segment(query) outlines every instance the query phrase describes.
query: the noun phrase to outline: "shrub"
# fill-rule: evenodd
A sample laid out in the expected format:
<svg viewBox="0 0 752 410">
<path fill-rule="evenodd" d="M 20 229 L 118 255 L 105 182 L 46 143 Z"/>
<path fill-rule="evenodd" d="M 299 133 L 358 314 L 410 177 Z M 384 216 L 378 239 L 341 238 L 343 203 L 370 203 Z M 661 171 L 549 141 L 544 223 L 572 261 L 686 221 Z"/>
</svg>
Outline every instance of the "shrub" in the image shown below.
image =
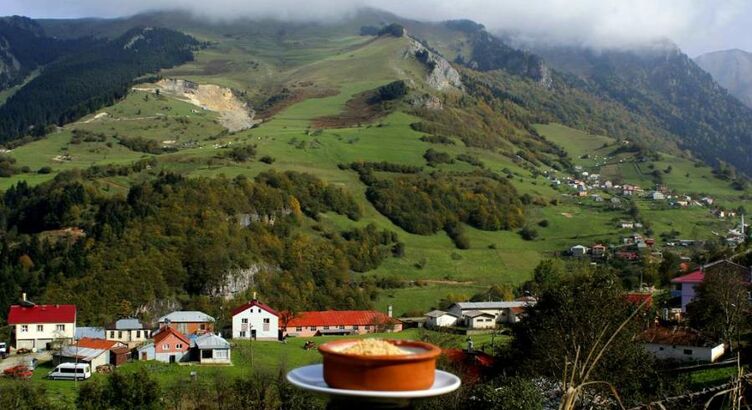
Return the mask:
<svg viewBox="0 0 752 410">
<path fill-rule="evenodd" d="M 270 156 L 266 155 L 264 156 L 263 156 L 258 160 L 260 161 L 267 164 L 273 164 L 276 160 L 276 159 Z"/>
<path fill-rule="evenodd" d="M 533 240 L 538 237 L 538 233 L 535 229 L 528 227 L 523 227 L 519 232 L 520 236 L 525 240 L 529 241 Z"/>
<path fill-rule="evenodd" d="M 380 101 L 388 101 L 398 99 L 406 95 L 408 90 L 406 83 L 402 80 L 397 80 L 385 85 L 378 88 L 377 91 L 378 97 Z"/>
<path fill-rule="evenodd" d="M 545 219 L 540 221 L 539 220 L 538 224 L 540 227 L 544 227 L 544 228 L 549 226 L 549 221 Z"/>
</svg>

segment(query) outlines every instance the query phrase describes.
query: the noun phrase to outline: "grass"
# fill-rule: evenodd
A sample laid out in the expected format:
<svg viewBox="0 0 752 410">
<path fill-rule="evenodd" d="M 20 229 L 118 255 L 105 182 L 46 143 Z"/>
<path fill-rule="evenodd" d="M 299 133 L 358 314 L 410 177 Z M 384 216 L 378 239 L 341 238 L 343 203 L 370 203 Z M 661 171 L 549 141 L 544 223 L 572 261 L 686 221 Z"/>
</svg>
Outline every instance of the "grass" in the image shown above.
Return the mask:
<svg viewBox="0 0 752 410">
<path fill-rule="evenodd" d="M 118 372 L 136 372 L 144 369 L 165 389 L 179 382 L 189 380 L 193 371 L 198 379 L 212 379 L 218 377 L 243 377 L 257 371 L 274 373 L 302 366 L 321 362 L 321 357 L 317 350 L 306 350 L 302 347 L 309 340 L 319 345 L 329 341 L 339 339 L 343 336 L 322 336 L 310 338 L 287 338 L 288 342 L 233 340 L 232 365 L 169 364 L 155 361 L 131 361 L 117 368 Z M 38 366 L 32 377 L 32 382 L 41 385 L 52 400 L 70 407 L 74 406 L 78 386 L 107 376 L 95 372 L 90 379 L 82 382 L 50 380 L 45 377 L 53 368 L 51 361 Z M 436 332 L 419 329 L 408 329 L 401 332 L 353 336 L 357 337 L 376 337 L 392 339 L 431 339 L 439 336 Z M 466 344 L 463 336 L 442 334 L 441 339 L 449 343 L 449 347 L 463 348 Z M 490 344 L 492 335 L 475 335 L 473 339 L 477 349 Z M 496 343 L 509 343 L 509 336 L 496 336 Z M 0 378 L 0 386 L 14 381 Z"/>
</svg>

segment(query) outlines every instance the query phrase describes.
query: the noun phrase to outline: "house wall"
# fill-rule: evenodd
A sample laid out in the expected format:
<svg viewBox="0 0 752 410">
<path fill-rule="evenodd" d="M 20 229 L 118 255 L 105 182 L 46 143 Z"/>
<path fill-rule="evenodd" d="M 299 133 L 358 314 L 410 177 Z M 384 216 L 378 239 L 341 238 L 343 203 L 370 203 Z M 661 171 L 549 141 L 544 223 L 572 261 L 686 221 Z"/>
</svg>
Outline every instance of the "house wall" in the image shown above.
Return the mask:
<svg viewBox="0 0 752 410">
<path fill-rule="evenodd" d="M 55 364 L 66 363 L 89 363 L 90 365 L 91 372 L 96 372 L 97 367 L 103 365 L 109 364 L 110 352 L 109 350 L 105 350 L 103 353 L 94 358 L 90 361 L 85 361 L 72 357 L 60 356 L 56 356 L 57 360 L 56 359 Z"/>
<path fill-rule="evenodd" d="M 241 339 L 251 339 L 251 329 L 256 330 L 256 339 L 261 340 L 278 340 L 279 325 L 277 316 L 267 311 L 256 306 L 253 306 L 233 316 L 232 323 L 232 338 Z M 242 323 L 245 319 L 248 323 Z"/>
<path fill-rule="evenodd" d="M 644 347 L 658 359 L 667 359 L 683 361 L 696 361 L 713 362 L 723 355 L 725 348 L 723 344 L 713 347 L 681 346 L 683 345 L 668 345 L 645 343 Z"/>
<path fill-rule="evenodd" d="M 457 316 L 446 314 L 439 317 L 427 317 L 427 326 L 432 327 L 447 327 L 456 325 L 458 320 Z"/>
<path fill-rule="evenodd" d="M 175 355 L 175 362 L 181 361 L 184 356 L 188 357 L 187 353 L 190 347 L 189 344 L 171 334 L 158 343 L 154 342 L 155 348 L 155 359 L 160 361 L 169 362 L 171 356 Z"/>
<path fill-rule="evenodd" d="M 155 360 L 155 347 L 153 344 L 149 344 L 143 348 L 137 350 L 137 360 Z"/>
<path fill-rule="evenodd" d="M 105 332 L 106 339 L 119 341 L 127 344 L 130 346 L 134 346 L 147 341 L 150 337 L 150 330 L 143 329 L 135 330 L 121 330 L 107 329 Z"/>
<path fill-rule="evenodd" d="M 31 323 L 27 324 L 18 324 L 14 327 L 16 342 L 16 348 L 22 348 L 43 350 L 46 349 L 46 344 L 56 340 L 72 340 L 75 333 L 75 323 L 62 323 L 58 324 L 52 323 Z M 63 325 L 65 330 L 57 330 L 57 325 Z M 38 326 L 42 326 L 42 331 L 38 330 Z M 23 330 L 26 325 L 26 331 Z"/>
<path fill-rule="evenodd" d="M 482 316 L 479 316 L 472 319 L 468 318 L 468 324 L 470 328 L 475 329 L 481 329 L 494 328 L 496 325 L 496 321 L 494 318 Z"/>
<path fill-rule="evenodd" d="M 212 332 L 214 332 L 214 322 L 171 322 L 168 326 L 174 329 L 185 335 L 196 334 L 202 334 Z M 166 327 L 166 323 L 162 322 L 160 324 L 160 328 Z"/>
<path fill-rule="evenodd" d="M 200 363 L 205 364 L 231 364 L 231 349 L 212 349 L 212 358 L 207 358 L 203 357 L 203 351 L 200 350 L 198 356 Z"/>
<path fill-rule="evenodd" d="M 686 312 L 686 306 L 694 300 L 696 292 L 696 288 L 699 284 L 691 283 L 681 283 L 681 304 L 682 312 Z"/>
<path fill-rule="evenodd" d="M 364 326 L 342 325 L 319 326 L 305 327 L 298 328 L 293 326 L 285 328 L 285 333 L 292 336 L 301 337 L 314 337 L 319 330 L 341 329 L 348 330 L 355 334 L 364 334 L 377 332 L 382 330 L 388 333 L 402 331 L 403 325 L 400 323 L 392 326 L 391 329 L 384 329 L 381 326 L 369 325 Z"/>
</svg>

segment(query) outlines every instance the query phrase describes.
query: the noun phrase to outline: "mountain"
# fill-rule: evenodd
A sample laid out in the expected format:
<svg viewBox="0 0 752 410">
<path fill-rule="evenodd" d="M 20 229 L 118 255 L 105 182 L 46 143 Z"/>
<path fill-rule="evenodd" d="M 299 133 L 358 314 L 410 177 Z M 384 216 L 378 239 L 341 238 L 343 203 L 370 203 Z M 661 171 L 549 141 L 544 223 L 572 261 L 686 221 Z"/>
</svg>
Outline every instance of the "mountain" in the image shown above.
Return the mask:
<svg viewBox="0 0 752 410">
<path fill-rule="evenodd" d="M 725 88 L 733 95 L 749 107 L 752 108 L 752 53 L 736 49 L 706 53 L 693 59 L 697 64 L 711 75 L 719 84 Z"/>
<path fill-rule="evenodd" d="M 748 174 L 752 173 L 752 158 L 739 148 L 752 146 L 752 111 L 737 100 L 676 46 L 662 42 L 653 46 L 635 50 L 597 50 L 575 47 L 539 47 L 533 49 L 539 54 L 554 68 L 570 75 L 569 84 L 596 96 L 616 102 L 631 112 L 647 120 L 665 133 L 667 140 L 713 165 L 727 163 Z"/>
</svg>

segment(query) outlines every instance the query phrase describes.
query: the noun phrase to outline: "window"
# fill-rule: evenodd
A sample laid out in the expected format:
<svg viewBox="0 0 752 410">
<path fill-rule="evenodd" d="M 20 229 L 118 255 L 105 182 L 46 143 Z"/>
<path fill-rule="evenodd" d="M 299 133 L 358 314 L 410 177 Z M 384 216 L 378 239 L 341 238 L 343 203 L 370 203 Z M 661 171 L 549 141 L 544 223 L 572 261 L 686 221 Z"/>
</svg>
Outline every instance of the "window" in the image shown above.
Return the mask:
<svg viewBox="0 0 752 410">
<path fill-rule="evenodd" d="M 329 330 L 329 326 L 323 326 L 324 331 L 325 330 Z"/>
<path fill-rule="evenodd" d="M 110 338 L 114 339 L 115 337 L 115 331 L 110 331 Z"/>
<path fill-rule="evenodd" d="M 357 325 L 355 325 L 351 327 L 353 328 L 351 329 L 355 330 L 359 330 L 359 326 Z"/>
<path fill-rule="evenodd" d="M 123 335 L 122 334 L 123 332 L 122 331 L 118 331 L 118 339 L 122 339 Z"/>
<path fill-rule="evenodd" d="M 183 345 L 181 343 L 177 343 L 179 344 L 176 344 L 176 349 L 182 349 Z"/>
<path fill-rule="evenodd" d="M 263 321 L 263 323 L 268 324 L 270 323 L 270 319 L 268 318 L 264 318 Z"/>
<path fill-rule="evenodd" d="M 365 325 L 365 330 L 370 330 L 371 328 L 371 326 L 369 325 Z"/>
<path fill-rule="evenodd" d="M 170 349 L 170 345 L 166 343 L 165 344 L 164 343 L 162 347 L 163 349 L 164 350 L 168 350 Z"/>
<path fill-rule="evenodd" d="M 65 325 L 63 324 L 57 324 L 56 327 L 56 331 L 65 331 Z"/>
<path fill-rule="evenodd" d="M 28 325 L 21 325 L 21 332 L 28 332 Z"/>
<path fill-rule="evenodd" d="M 303 330 L 302 327 L 296 327 L 296 331 L 299 332 L 301 332 Z"/>
<path fill-rule="evenodd" d="M 137 331 L 136 332 L 136 338 L 141 338 L 141 331 L 139 330 Z"/>
<path fill-rule="evenodd" d="M 693 350 L 691 349 L 684 349 L 684 351 L 683 351 L 685 355 L 691 355 L 693 354 Z"/>
<path fill-rule="evenodd" d="M 249 321 L 248 318 L 243 318 L 242 320 L 241 318 L 241 323 L 244 324 L 248 324 Z"/>
<path fill-rule="evenodd" d="M 317 326 L 312 326 L 311 325 L 310 330 L 315 331 L 317 330 Z"/>
<path fill-rule="evenodd" d="M 217 359 L 227 359 L 228 357 L 228 350 L 223 349 L 219 349 L 214 351 L 214 358 Z"/>
<path fill-rule="evenodd" d="M 206 325 L 202 323 L 201 325 L 200 323 L 200 330 L 206 330 Z"/>
<path fill-rule="evenodd" d="M 37 325 L 37 329 L 36 327 L 37 332 L 43 332 L 43 330 L 44 326 L 42 325 Z"/>
<path fill-rule="evenodd" d="M 345 326 L 343 325 L 339 325 L 338 328 L 341 329 L 345 329 Z"/>
<path fill-rule="evenodd" d="M 244 331 L 240 331 L 239 336 L 242 338 L 246 337 L 246 332 Z"/>
</svg>

